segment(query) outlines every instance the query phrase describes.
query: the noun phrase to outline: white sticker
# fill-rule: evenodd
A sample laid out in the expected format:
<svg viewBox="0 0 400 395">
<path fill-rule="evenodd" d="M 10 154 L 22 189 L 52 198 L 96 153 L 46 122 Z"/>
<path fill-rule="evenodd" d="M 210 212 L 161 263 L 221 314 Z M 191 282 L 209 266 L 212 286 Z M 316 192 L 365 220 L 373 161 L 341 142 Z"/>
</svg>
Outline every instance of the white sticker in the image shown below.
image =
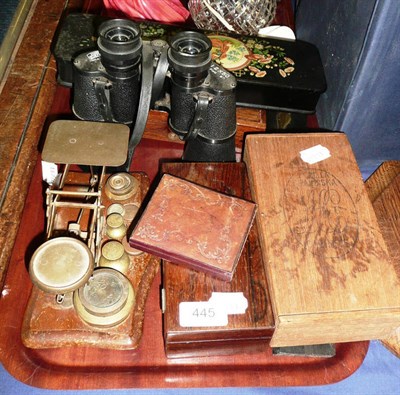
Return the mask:
<svg viewBox="0 0 400 395">
<path fill-rule="evenodd" d="M 242 292 L 213 292 L 211 297 L 208 301 L 223 307 L 226 314 L 244 314 L 248 306 L 248 301 L 244 296 Z"/>
<path fill-rule="evenodd" d="M 86 55 L 89 60 L 89 61 L 93 62 L 100 58 L 100 52 L 96 50 L 97 51 L 88 52 Z"/>
<path fill-rule="evenodd" d="M 309 164 L 313 164 L 319 162 L 328 158 L 331 156 L 330 151 L 325 147 L 321 145 L 317 145 L 310 148 L 300 151 L 300 155 L 302 160 L 307 163 Z"/>
<path fill-rule="evenodd" d="M 228 323 L 228 317 L 221 307 L 207 301 L 208 302 L 181 302 L 179 305 L 179 320 L 180 326 L 185 327 L 197 327 L 226 326 Z"/>
<path fill-rule="evenodd" d="M 58 174 L 58 168 L 56 164 L 50 162 L 42 161 L 42 179 L 50 185 L 53 183 Z"/>
<path fill-rule="evenodd" d="M 292 29 L 287 26 L 275 25 L 270 25 L 270 26 L 262 28 L 258 31 L 258 36 L 263 37 L 268 37 L 277 38 L 281 39 L 294 41 L 296 38 L 295 34 Z"/>
<path fill-rule="evenodd" d="M 248 306 L 248 302 L 242 292 L 213 292 L 211 297 L 208 301 L 194 302 L 181 302 L 179 305 L 179 324 L 183 327 L 201 327 L 224 326 L 228 325 L 228 314 L 244 314 Z"/>
</svg>

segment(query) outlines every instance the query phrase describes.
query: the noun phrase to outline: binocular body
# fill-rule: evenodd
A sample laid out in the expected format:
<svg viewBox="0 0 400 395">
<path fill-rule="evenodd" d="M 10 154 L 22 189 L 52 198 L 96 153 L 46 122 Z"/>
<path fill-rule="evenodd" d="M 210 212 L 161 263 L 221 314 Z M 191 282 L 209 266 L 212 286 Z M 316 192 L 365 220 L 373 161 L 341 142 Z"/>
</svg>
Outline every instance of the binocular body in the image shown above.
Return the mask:
<svg viewBox="0 0 400 395">
<path fill-rule="evenodd" d="M 186 141 L 183 159 L 187 161 L 235 161 L 236 108 L 236 97 L 235 93 L 236 81 L 234 77 L 216 64 L 212 63 L 203 82 L 196 86 L 187 87 L 180 83 L 180 79 L 175 77 L 173 72 L 171 78 L 171 105 L 169 121 L 170 128 L 182 139 Z"/>
<path fill-rule="evenodd" d="M 203 33 L 188 31 L 181 31 L 171 38 L 166 58 L 167 66 L 162 64 L 164 97 L 169 97 L 169 128 L 186 142 L 183 159 L 189 161 L 235 161 L 236 105 L 236 78 L 222 67 L 211 61 L 212 43 Z M 141 95 L 145 96 L 144 91 L 150 91 L 143 76 L 149 74 L 149 67 L 154 79 L 160 79 L 157 61 L 157 54 L 153 53 L 154 63 L 145 65 L 144 50 L 139 26 L 130 20 L 118 19 L 110 19 L 100 24 L 97 49 L 77 54 L 73 61 L 73 112 L 79 119 L 93 121 L 117 122 L 131 125 L 135 133 L 135 123 L 144 112 L 148 113 L 150 106 L 157 98 L 153 97 L 147 108 L 143 108 Z"/>
<path fill-rule="evenodd" d="M 86 53 L 82 53 L 75 58 L 73 72 L 74 80 L 73 110 L 74 114 L 80 119 L 94 121 L 101 121 L 114 122 L 130 124 L 135 120 L 139 100 L 140 90 L 140 82 L 139 63 L 131 70 L 122 75 L 113 75 L 107 71 L 101 62 L 101 57 L 98 51 L 93 51 Z"/>
</svg>

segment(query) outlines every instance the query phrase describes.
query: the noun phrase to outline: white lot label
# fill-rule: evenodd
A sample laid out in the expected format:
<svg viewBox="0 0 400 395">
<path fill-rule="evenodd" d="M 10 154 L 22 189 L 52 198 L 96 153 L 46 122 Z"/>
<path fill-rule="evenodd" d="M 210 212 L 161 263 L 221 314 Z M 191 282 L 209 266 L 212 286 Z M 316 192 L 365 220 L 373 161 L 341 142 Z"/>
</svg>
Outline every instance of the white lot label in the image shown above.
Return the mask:
<svg viewBox="0 0 400 395">
<path fill-rule="evenodd" d="M 185 327 L 197 327 L 220 326 L 226 326 L 228 323 L 228 317 L 222 309 L 215 305 L 211 303 L 207 302 L 181 302 L 179 306 L 179 318 L 180 326 Z"/>
<path fill-rule="evenodd" d="M 50 185 L 51 185 L 58 174 L 58 168 L 56 164 L 50 162 L 42 161 L 42 179 Z"/>
<path fill-rule="evenodd" d="M 193 302 L 181 302 L 179 305 L 179 324 L 183 327 L 201 327 L 224 326 L 228 325 L 228 314 L 242 314 L 246 311 L 248 304 L 247 300 L 240 291 L 237 293 L 213 293 L 209 301 Z"/>
<path fill-rule="evenodd" d="M 330 151 L 325 147 L 321 145 L 317 145 L 310 148 L 300 151 L 300 155 L 302 160 L 307 163 L 309 164 L 313 164 L 319 162 L 328 158 L 331 156 Z"/>
</svg>

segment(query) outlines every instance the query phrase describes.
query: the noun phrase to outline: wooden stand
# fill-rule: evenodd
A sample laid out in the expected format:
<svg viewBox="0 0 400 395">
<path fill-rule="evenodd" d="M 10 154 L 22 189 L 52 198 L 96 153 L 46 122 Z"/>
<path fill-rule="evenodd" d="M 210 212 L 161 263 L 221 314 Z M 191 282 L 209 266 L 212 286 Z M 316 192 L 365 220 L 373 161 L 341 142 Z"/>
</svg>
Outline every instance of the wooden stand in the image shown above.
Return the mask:
<svg viewBox="0 0 400 395">
<path fill-rule="evenodd" d="M 160 260 L 146 253 L 135 256 L 131 256 L 129 269 L 127 275 L 134 289 L 136 302 L 133 310 L 125 321 L 121 324 L 105 328 L 96 328 L 85 323 L 78 315 L 74 307 L 72 299 L 72 292 L 67 294 L 63 303 L 57 304 L 55 295 L 44 292 L 34 286 L 25 312 L 21 335 L 24 346 L 35 349 L 56 348 L 72 346 L 90 346 L 98 348 L 121 349 L 134 349 L 138 347 L 142 336 L 145 306 L 148 294 L 160 265 Z M 134 196 L 129 199 L 117 202 L 121 204 L 131 204 L 140 205 L 149 187 L 148 177 L 142 173 L 135 173 L 134 176 L 140 186 Z M 68 209 L 62 211 L 63 215 L 58 216 L 55 229 L 66 229 L 67 224 L 76 219 L 79 213 L 79 209 Z M 78 184 L 80 179 L 88 175 L 81 173 L 73 173 L 69 183 Z M 114 202 L 103 193 L 102 201 L 106 210 Z M 103 242 L 107 241 L 107 236 L 103 234 Z"/>
</svg>

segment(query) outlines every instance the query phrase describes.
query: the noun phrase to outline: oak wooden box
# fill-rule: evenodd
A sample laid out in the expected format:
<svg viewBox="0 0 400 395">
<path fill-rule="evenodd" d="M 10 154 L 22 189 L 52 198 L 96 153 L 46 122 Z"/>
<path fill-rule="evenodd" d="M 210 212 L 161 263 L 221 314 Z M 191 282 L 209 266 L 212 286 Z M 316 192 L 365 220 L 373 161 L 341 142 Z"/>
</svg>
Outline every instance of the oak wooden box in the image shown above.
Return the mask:
<svg viewBox="0 0 400 395">
<path fill-rule="evenodd" d="M 298 134 L 247 135 L 245 142 L 244 159 L 247 165 L 253 198 L 258 205 L 256 220 L 259 231 L 274 313 L 276 327 L 270 346 L 288 346 L 344 342 L 382 338 L 398 326 L 400 319 L 400 282 L 389 259 L 387 249 L 379 228 L 375 214 L 367 194 L 350 145 L 345 135 L 341 133 L 304 133 Z M 329 149 L 330 157 L 313 164 L 306 163 L 300 156 L 300 151 L 319 145 Z"/>
<path fill-rule="evenodd" d="M 261 254 L 256 226 L 253 224 L 233 278 L 230 282 L 218 279 L 203 272 L 197 271 L 166 261 L 162 265 L 162 274 L 164 294 L 164 337 L 166 354 L 168 358 L 235 354 L 241 352 L 265 351 L 274 329 L 273 318 L 265 272 Z M 246 199 L 251 197 L 244 163 L 221 163 L 217 164 L 203 163 L 164 163 L 162 167 L 162 172 L 174 175 L 221 192 Z M 203 327 L 181 327 L 179 319 L 179 303 L 189 301 L 208 301 L 213 292 L 242 292 L 249 304 L 245 314 L 239 314 L 229 315 L 229 324 L 225 326 Z"/>
</svg>

